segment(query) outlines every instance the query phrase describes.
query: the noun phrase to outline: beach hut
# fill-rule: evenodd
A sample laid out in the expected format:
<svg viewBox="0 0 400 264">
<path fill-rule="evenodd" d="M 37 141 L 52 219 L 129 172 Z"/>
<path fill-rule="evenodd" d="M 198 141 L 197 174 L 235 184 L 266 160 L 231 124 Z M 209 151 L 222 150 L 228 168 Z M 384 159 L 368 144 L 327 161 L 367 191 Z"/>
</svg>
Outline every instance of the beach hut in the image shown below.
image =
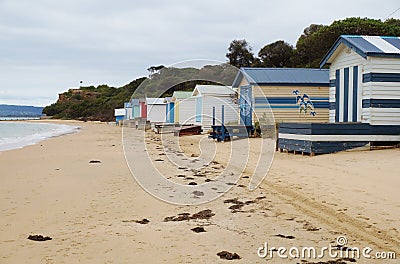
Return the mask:
<svg viewBox="0 0 400 264">
<path fill-rule="evenodd" d="M 140 112 L 140 117 L 144 119 L 147 119 L 147 109 L 146 100 L 145 98 L 141 98 L 140 100 L 139 98 Z"/>
<path fill-rule="evenodd" d="M 169 123 L 173 123 L 175 122 L 174 117 L 174 102 L 172 101 L 172 97 L 166 97 L 164 98 L 164 102 L 166 105 L 166 122 Z"/>
<path fill-rule="evenodd" d="M 124 108 L 114 109 L 114 114 L 116 122 L 117 125 L 121 123 L 124 119 L 126 115 L 126 109 Z"/>
<path fill-rule="evenodd" d="M 233 123 L 236 124 L 238 123 L 238 114 L 237 95 L 236 91 L 229 86 L 207 85 L 196 85 L 192 95 L 195 101 L 195 124 L 201 125 L 204 132 L 207 132 L 211 127 L 213 120 L 213 107 L 215 107 L 215 117 L 218 123 L 222 120 L 222 106 L 224 106 L 224 118 L 225 124 Z"/>
<path fill-rule="evenodd" d="M 145 98 L 145 103 L 147 111 L 147 120 L 151 122 L 164 122 L 166 121 L 166 117 L 165 113 L 166 103 L 164 103 L 164 98 Z"/>
<path fill-rule="evenodd" d="M 139 99 L 131 99 L 132 113 L 132 117 L 133 119 L 138 118 L 140 118 L 141 117 L 140 112 L 140 104 Z"/>
<path fill-rule="evenodd" d="M 330 65 L 330 80 L 331 84 L 330 93 L 330 122 L 358 122 L 367 123 L 373 125 L 400 125 L 400 39 L 396 37 L 364 36 L 341 36 L 336 42 L 322 61 L 320 66 Z"/>
<path fill-rule="evenodd" d="M 124 105 L 125 112 L 125 116 L 124 118 L 125 120 L 129 120 L 133 118 L 133 111 L 131 102 L 125 102 Z"/>
<path fill-rule="evenodd" d="M 246 100 L 240 100 L 241 103 L 240 110 L 247 109 L 246 114 L 254 110 L 253 115 L 260 119 L 265 115 L 272 113 L 276 122 L 328 122 L 329 114 L 329 71 L 325 69 L 280 68 L 241 68 L 237 74 L 232 86 L 234 88 L 238 88 L 238 92 L 241 98 L 246 97 Z M 245 119 L 249 120 L 254 117 L 246 117 L 241 113 L 241 120 Z"/>
<path fill-rule="evenodd" d="M 371 145 L 394 144 L 400 142 L 400 39 L 396 37 L 364 36 L 346 36 L 339 37 L 322 61 L 320 67 L 329 66 L 330 90 L 329 102 L 330 102 L 329 124 L 314 125 L 310 124 L 281 124 L 279 131 L 279 148 L 283 149 L 313 153 L 328 153 L 365 145 L 370 142 Z"/>
<path fill-rule="evenodd" d="M 171 99 L 174 104 L 174 119 L 175 123 L 182 124 L 194 124 L 195 120 L 195 98 L 192 97 L 192 91 L 175 91 L 173 94 Z"/>
</svg>

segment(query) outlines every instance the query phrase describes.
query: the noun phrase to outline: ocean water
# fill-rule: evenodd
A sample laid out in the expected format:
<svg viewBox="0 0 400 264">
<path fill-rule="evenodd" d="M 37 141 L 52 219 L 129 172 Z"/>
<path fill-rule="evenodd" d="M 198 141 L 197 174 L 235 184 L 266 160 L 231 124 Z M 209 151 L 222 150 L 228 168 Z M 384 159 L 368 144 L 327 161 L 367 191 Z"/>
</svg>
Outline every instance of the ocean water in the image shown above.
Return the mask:
<svg viewBox="0 0 400 264">
<path fill-rule="evenodd" d="M 12 122 L 2 121 L 0 124 L 0 151 L 2 151 L 20 148 L 26 146 L 35 144 L 43 140 L 53 137 L 71 133 L 75 132 L 80 128 L 76 126 L 53 124 L 44 123 L 22 122 Z"/>
</svg>

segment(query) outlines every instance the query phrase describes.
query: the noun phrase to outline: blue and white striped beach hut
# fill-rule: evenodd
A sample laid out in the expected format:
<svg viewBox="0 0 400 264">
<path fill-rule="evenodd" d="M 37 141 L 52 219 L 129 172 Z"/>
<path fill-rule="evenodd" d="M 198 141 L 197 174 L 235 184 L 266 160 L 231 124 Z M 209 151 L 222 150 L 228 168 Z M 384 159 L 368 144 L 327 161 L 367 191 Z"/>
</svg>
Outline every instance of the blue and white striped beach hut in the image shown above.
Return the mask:
<svg viewBox="0 0 400 264">
<path fill-rule="evenodd" d="M 400 38 L 396 37 L 364 36 L 350 36 L 346 35 L 339 37 L 322 61 L 320 67 L 329 66 L 330 91 L 329 96 L 330 107 L 329 114 L 329 124 L 280 124 L 278 144 L 280 149 L 311 153 L 329 153 L 365 145 L 369 143 L 372 145 L 395 144 L 400 142 Z"/>
<path fill-rule="evenodd" d="M 336 42 L 322 61 L 320 67 L 330 64 L 330 122 L 358 122 L 367 123 L 373 125 L 400 125 L 400 39 L 396 37 L 364 36 L 341 36 Z"/>
</svg>

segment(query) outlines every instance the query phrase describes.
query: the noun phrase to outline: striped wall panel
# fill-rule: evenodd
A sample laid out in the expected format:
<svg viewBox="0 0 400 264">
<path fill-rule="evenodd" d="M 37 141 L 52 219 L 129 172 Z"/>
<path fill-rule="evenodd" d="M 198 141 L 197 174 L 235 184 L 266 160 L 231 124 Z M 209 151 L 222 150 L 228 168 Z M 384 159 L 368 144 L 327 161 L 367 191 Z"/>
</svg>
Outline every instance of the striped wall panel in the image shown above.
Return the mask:
<svg viewBox="0 0 400 264">
<path fill-rule="evenodd" d="M 295 86 L 252 86 L 253 90 L 253 96 L 256 97 L 290 97 L 292 94 L 293 90 L 298 90 L 302 93 L 304 93 L 309 94 L 312 98 L 315 97 L 328 97 L 329 95 L 329 88 L 328 86 L 324 87 L 324 86 L 319 87 Z"/>
<path fill-rule="evenodd" d="M 329 107 L 330 111 L 330 115 L 329 122 L 361 122 L 361 104 L 360 73 L 358 65 L 341 69 L 337 69 L 335 72 L 335 79 L 331 80 L 330 95 L 329 99 L 330 101 Z"/>
<path fill-rule="evenodd" d="M 362 81 L 365 88 L 363 92 L 361 108 L 363 113 L 363 121 L 371 124 L 372 125 L 396 125 L 400 124 L 400 73 L 396 72 L 369 72 L 362 75 Z"/>
<path fill-rule="evenodd" d="M 316 86 L 312 87 L 274 86 L 253 86 L 253 94 L 254 98 L 253 101 L 255 114 L 254 115 L 255 120 L 262 118 L 266 115 L 271 116 L 271 109 L 276 122 L 313 122 L 320 123 L 329 121 L 329 87 L 320 87 Z M 308 109 L 308 113 L 300 112 L 297 104 L 296 97 L 293 93 L 293 90 L 300 90 L 301 95 L 306 94 L 309 96 L 314 106 L 316 112 L 316 116 L 311 116 Z"/>
</svg>

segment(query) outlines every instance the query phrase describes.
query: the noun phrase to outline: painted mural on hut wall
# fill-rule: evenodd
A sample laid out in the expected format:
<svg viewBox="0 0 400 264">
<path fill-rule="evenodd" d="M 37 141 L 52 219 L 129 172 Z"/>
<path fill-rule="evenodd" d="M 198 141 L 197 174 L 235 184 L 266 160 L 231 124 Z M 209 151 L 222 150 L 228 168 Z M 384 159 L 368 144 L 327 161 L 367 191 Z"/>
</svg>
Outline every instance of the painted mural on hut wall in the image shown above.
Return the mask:
<svg viewBox="0 0 400 264">
<path fill-rule="evenodd" d="M 294 90 L 293 93 L 296 97 L 296 103 L 299 107 L 299 113 L 305 112 L 303 113 L 306 114 L 307 114 L 309 110 L 310 112 L 309 114 L 312 116 L 316 116 L 317 113 L 316 112 L 314 106 L 310 97 L 305 93 L 303 95 L 299 95 L 301 94 L 299 90 Z"/>
</svg>

